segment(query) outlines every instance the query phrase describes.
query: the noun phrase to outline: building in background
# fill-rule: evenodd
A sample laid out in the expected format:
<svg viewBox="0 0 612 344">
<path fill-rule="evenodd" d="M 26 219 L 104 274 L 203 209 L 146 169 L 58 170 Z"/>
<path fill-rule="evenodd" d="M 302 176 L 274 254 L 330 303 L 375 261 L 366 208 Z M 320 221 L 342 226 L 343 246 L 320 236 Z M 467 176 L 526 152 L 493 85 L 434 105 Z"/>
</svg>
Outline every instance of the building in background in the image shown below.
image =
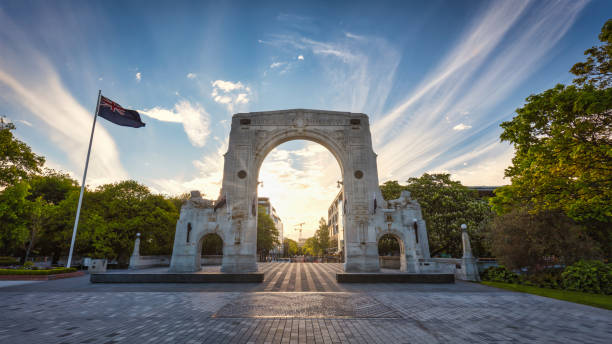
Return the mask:
<svg viewBox="0 0 612 344">
<path fill-rule="evenodd" d="M 500 187 L 501 186 L 467 186 L 467 188 L 478 192 L 478 197 L 483 199 L 487 199 L 495 196 L 494 191 L 496 189 Z"/>
<path fill-rule="evenodd" d="M 283 228 L 283 224 L 275 209 L 272 205 L 268 197 L 258 197 L 258 206 L 264 208 L 267 215 L 271 217 L 278 231 L 279 235 L 279 240 L 280 244 L 275 248 L 273 253 L 280 255 L 284 254 L 283 243 L 284 237 Z"/>
<path fill-rule="evenodd" d="M 328 225 L 330 236 L 331 241 L 337 240 L 337 247 L 335 248 L 335 252 L 343 251 L 344 243 L 344 235 L 343 220 L 344 212 L 343 193 L 343 189 L 341 189 L 332 202 L 328 210 Z"/>
</svg>

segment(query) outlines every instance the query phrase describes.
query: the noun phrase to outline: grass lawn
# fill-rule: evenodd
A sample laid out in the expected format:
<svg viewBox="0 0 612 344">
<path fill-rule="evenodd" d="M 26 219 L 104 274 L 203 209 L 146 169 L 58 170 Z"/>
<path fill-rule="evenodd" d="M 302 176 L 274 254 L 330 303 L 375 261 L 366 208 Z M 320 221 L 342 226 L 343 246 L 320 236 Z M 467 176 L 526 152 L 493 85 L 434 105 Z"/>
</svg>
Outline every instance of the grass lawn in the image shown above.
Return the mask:
<svg viewBox="0 0 612 344">
<path fill-rule="evenodd" d="M 498 282 L 484 281 L 480 283 L 490 286 L 513 291 L 527 293 L 551 298 L 578 303 L 605 309 L 612 310 L 612 295 L 595 294 L 571 291 L 553 289 L 543 288 Z"/>
</svg>

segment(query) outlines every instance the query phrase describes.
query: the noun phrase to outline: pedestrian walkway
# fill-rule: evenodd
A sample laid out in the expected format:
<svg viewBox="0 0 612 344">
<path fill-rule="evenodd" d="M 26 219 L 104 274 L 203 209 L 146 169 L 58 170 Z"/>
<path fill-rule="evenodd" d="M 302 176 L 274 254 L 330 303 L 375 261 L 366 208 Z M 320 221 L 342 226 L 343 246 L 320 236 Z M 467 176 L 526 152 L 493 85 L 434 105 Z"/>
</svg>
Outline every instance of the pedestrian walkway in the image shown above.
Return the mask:
<svg viewBox="0 0 612 344">
<path fill-rule="evenodd" d="M 336 263 L 260 263 L 259 270 L 264 273 L 264 282 L 256 290 L 260 291 L 301 292 L 337 292 L 347 290 L 343 286 L 337 283 L 335 273 L 343 272 L 342 264 Z"/>
<path fill-rule="evenodd" d="M 340 264 L 297 263 L 264 263 L 259 266 L 266 276 L 262 284 L 159 284 L 109 285 L 91 284 L 83 277 L 0 288 L 0 343 L 72 343 L 76 344 L 151 343 L 392 343 L 608 343 L 612 335 L 612 311 L 526 294 L 516 293 L 467 282 L 441 285 L 377 284 L 336 284 L 333 276 L 342 269 Z"/>
</svg>

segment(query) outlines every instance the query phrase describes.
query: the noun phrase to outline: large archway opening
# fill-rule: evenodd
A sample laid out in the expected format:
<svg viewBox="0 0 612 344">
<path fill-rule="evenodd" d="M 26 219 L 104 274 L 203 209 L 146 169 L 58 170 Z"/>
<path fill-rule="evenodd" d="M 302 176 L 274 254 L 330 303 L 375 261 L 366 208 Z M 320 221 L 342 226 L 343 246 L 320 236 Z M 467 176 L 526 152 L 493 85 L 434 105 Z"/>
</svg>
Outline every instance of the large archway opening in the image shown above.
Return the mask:
<svg viewBox="0 0 612 344">
<path fill-rule="evenodd" d="M 279 246 L 270 251 L 268 257 L 309 261 L 324 258 L 342 260 L 344 238 L 342 230 L 342 213 L 330 214 L 330 209 L 338 209 L 337 201 L 338 195 L 342 195 L 342 176 L 341 165 L 329 149 L 318 143 L 300 139 L 280 143 L 268 151 L 258 170 L 258 179 L 259 215 L 270 216 L 279 228 Z"/>
<path fill-rule="evenodd" d="M 200 264 L 206 266 L 221 265 L 222 261 L 223 253 L 223 240 L 218 234 L 214 233 L 210 233 L 203 236 L 199 244 L 200 247 L 198 251 L 201 252 L 201 260 Z"/>
</svg>

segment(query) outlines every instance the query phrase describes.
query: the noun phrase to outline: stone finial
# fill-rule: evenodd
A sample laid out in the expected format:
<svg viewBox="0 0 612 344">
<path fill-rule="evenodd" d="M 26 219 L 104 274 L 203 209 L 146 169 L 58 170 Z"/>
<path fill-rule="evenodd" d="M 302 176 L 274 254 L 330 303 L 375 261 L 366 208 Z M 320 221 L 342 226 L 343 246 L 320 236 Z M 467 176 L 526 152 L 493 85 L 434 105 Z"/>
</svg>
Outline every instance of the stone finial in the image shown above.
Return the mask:
<svg viewBox="0 0 612 344">
<path fill-rule="evenodd" d="M 466 223 L 461 225 L 462 233 L 463 254 L 463 258 L 473 258 L 473 256 L 470 242 L 469 235 L 467 232 L 467 227 Z"/>
</svg>

